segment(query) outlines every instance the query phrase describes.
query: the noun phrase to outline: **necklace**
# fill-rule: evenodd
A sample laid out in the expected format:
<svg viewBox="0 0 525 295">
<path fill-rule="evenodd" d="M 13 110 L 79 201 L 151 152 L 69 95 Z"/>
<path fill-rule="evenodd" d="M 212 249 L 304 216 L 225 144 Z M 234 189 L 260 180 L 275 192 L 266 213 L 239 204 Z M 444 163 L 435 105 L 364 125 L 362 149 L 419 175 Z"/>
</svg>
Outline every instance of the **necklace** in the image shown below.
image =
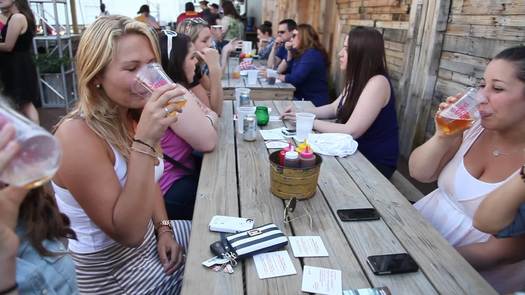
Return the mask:
<svg viewBox="0 0 525 295">
<path fill-rule="evenodd" d="M 493 149 L 492 154 L 495 157 L 503 156 L 508 155 L 514 154 L 516 152 L 523 149 L 520 148 L 516 149 L 510 152 L 504 152 L 499 149 L 497 147 Z M 522 150 L 525 152 L 525 149 Z"/>
</svg>

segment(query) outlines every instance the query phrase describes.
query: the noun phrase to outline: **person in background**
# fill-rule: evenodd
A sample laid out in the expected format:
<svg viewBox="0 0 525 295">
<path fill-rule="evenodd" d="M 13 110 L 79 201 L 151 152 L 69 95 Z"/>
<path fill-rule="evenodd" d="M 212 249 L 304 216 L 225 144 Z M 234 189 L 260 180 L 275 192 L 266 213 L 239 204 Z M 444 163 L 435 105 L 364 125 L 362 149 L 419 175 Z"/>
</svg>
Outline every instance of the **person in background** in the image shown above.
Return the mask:
<svg viewBox="0 0 525 295">
<path fill-rule="evenodd" d="M 291 50 L 291 43 L 288 43 L 288 47 L 284 45 L 292 40 L 292 32 L 298 27 L 295 21 L 291 19 L 285 19 L 279 22 L 277 36 L 268 57 L 267 66 L 272 69 L 277 68 L 281 63 L 285 63 L 288 55 L 288 51 Z"/>
<path fill-rule="evenodd" d="M 525 235 L 525 165 L 523 165 L 520 171 L 520 175 L 515 175 L 507 182 L 487 195 L 478 208 L 474 216 L 474 227 L 481 231 L 495 235 L 498 238 L 506 238 L 516 236 L 521 236 Z M 524 161 L 525 159 L 525 149 L 524 151 Z"/>
<path fill-rule="evenodd" d="M 396 169 L 399 154 L 398 137 L 398 129 L 393 88 L 387 72 L 384 44 L 383 36 L 376 29 L 361 27 L 355 27 L 345 38 L 343 48 L 339 51 L 340 70 L 345 74 L 345 86 L 342 92 L 334 102 L 323 106 L 305 110 L 315 114 L 314 129 L 320 132 L 344 133 L 349 134 L 358 142 L 358 149 L 385 177 L 390 178 Z M 286 110 L 282 117 L 295 120 L 295 113 L 291 107 Z M 335 122 L 324 121 L 320 119 L 332 119 L 336 118 Z"/>
<path fill-rule="evenodd" d="M 200 60 L 200 64 L 196 68 L 196 73 L 193 80 L 189 86 L 192 92 L 208 107 L 218 114 L 222 114 L 223 100 L 223 91 L 221 82 L 222 76 L 222 69 L 220 63 L 220 56 L 217 50 L 211 47 L 212 41 L 212 37 L 210 27 L 207 22 L 200 18 L 191 18 L 177 25 L 177 33 L 186 35 L 190 37 L 196 51 L 197 56 Z M 228 49 L 221 54 L 228 54 L 233 49 Z"/>
<path fill-rule="evenodd" d="M 216 20 L 220 19 L 220 13 L 219 8 L 220 8 L 218 4 L 214 3 L 213 2 L 210 6 L 210 9 L 211 15 L 215 17 L 215 21 L 218 21 Z"/>
<path fill-rule="evenodd" d="M 192 151 L 202 153 L 211 152 L 216 146 L 218 139 L 217 129 L 218 123 L 218 115 L 202 103 L 190 92 L 187 96 L 187 102 L 183 113 L 179 115 L 178 121 L 171 125 L 161 139 L 161 146 L 165 158 L 164 172 L 159 182 L 162 191 L 169 219 L 177 219 L 192 220 L 193 212 L 200 172 L 200 165 L 196 165 Z M 174 36 L 169 34 L 161 34 L 159 39 L 160 43 L 162 65 L 165 71 L 173 81 L 185 87 L 189 86 L 195 75 L 195 69 L 198 62 L 194 46 L 188 36 L 180 34 Z M 171 38 L 171 51 L 168 47 L 168 38 Z"/>
<path fill-rule="evenodd" d="M 218 14 L 214 14 L 208 6 L 209 1 L 200 1 L 199 4 L 202 11 L 200 13 L 202 18 L 207 21 L 210 26 L 216 25 L 217 23 Z"/>
<path fill-rule="evenodd" d="M 195 9 L 194 4 L 191 2 L 186 2 L 185 5 L 185 11 L 180 14 L 177 18 L 177 24 L 178 24 L 182 23 L 185 19 L 192 18 L 197 18 L 201 17 L 201 14 L 196 12 Z"/>
<path fill-rule="evenodd" d="M 106 9 L 106 7 L 104 3 L 101 3 L 100 6 L 100 12 L 98 16 L 97 15 L 97 19 L 98 17 L 107 16 L 109 15 L 109 13 Z"/>
<path fill-rule="evenodd" d="M 272 23 L 266 20 L 262 25 L 257 28 L 258 46 L 258 54 L 260 59 L 268 59 L 274 45 L 275 39 L 272 35 Z"/>
<path fill-rule="evenodd" d="M 186 89 L 175 84 L 168 84 L 158 88 L 147 98 L 132 91 L 138 70 L 146 64 L 161 61 L 157 38 L 146 24 L 121 16 L 106 16 L 98 19 L 85 30 L 80 39 L 76 59 L 79 94 L 78 104 L 58 123 L 55 134 L 63 150 L 61 164 L 52 182 L 59 209 L 71 219 L 71 225 L 77 236 L 77 240 L 70 239 L 68 246 L 76 266 L 78 287 L 81 293 L 98 294 L 179 294 L 184 270 L 184 252 L 187 246 L 191 224 L 187 221 L 168 219 L 161 191 L 157 182 L 164 171 L 160 140 L 169 126 L 176 122 L 181 107 L 168 101 L 186 94 Z"/>
<path fill-rule="evenodd" d="M 1 31 L 7 22 L 7 9 L 0 9 L 0 31 Z M 1 42 L 4 39 L 0 39 Z"/>
<path fill-rule="evenodd" d="M 471 127 L 467 126 L 451 134 L 444 133 L 436 125 L 436 132 L 428 141 L 414 150 L 410 156 L 409 163 L 410 176 L 421 182 L 438 181 L 438 188 L 413 205 L 443 236 L 499 292 L 505 294 L 525 288 L 525 250 L 525 236 L 499 239 L 475 229 L 472 222 L 474 215 L 480 204 L 491 192 L 512 180 L 522 170 L 523 160 L 522 151 L 525 147 L 525 46 L 504 49 L 488 64 L 485 71 L 479 106 L 480 119 L 473 122 Z M 455 102 L 458 97 L 449 97 L 445 103 L 440 104 L 437 115 L 451 103 Z"/>
<path fill-rule="evenodd" d="M 36 26 L 34 17 L 27 0 L 2 0 L 0 3 L 0 8 L 7 13 L 7 19 L 6 24 L 1 31 L 2 40 L 0 43 L 0 51 L 2 63 L 0 67 L 0 78 L 3 85 L 3 94 L 11 99 L 17 110 L 33 121 L 39 123 L 39 116 L 36 107 L 39 107 L 41 103 L 39 98 L 38 79 L 36 69 L 31 51 L 33 38 L 36 31 Z"/>
<path fill-rule="evenodd" d="M 320 42 L 318 34 L 312 26 L 308 24 L 301 24 L 293 32 L 290 44 L 292 49 L 288 51 L 287 58 L 278 66 L 279 80 L 292 84 L 296 88 L 294 95 L 294 99 L 303 99 L 311 101 L 316 106 L 321 106 L 328 103 L 328 78 L 329 60 L 327 52 Z"/>
<path fill-rule="evenodd" d="M 0 294 L 13 294 L 17 291 L 22 294 L 78 294 L 74 264 L 61 240 L 68 238 L 74 238 L 75 234 L 69 226 L 69 219 L 59 212 L 53 196 L 50 192 L 48 185 L 28 190 L 10 186 L 0 189 Z M 1 172 L 21 149 L 15 138 L 15 130 L 13 126 L 4 122 L 0 128 L 0 170 Z"/>
<path fill-rule="evenodd" d="M 150 27 L 156 30 L 160 30 L 160 27 L 158 23 L 155 18 L 151 15 L 150 14 L 150 10 L 149 5 L 144 4 L 146 5 L 142 5 L 137 13 L 139 15 L 135 17 L 135 20 L 145 23 Z"/>
<path fill-rule="evenodd" d="M 242 40 L 244 35 L 244 25 L 241 20 L 241 18 L 238 12 L 231 1 L 224 1 L 222 5 L 224 15 L 221 19 L 219 24 L 223 26 L 224 34 L 224 40 L 232 40 L 237 39 Z"/>
</svg>

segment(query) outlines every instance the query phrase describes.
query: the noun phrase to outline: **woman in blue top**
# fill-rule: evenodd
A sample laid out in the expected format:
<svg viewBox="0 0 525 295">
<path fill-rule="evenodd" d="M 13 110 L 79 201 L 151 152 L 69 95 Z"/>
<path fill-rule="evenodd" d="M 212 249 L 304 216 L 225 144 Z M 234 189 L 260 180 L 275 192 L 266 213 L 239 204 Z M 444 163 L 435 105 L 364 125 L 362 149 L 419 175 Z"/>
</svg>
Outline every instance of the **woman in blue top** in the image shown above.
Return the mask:
<svg viewBox="0 0 525 295">
<path fill-rule="evenodd" d="M 68 218 L 59 212 L 53 196 L 45 187 L 39 187 L 28 192 L 24 189 L 9 186 L 0 190 L 0 294 L 31 294 L 78 294 L 74 263 L 71 257 L 67 254 L 67 250 L 60 240 L 74 237 L 74 232 L 70 229 Z M 19 151 L 20 147 L 14 138 L 15 134 L 15 128 L 9 124 L 0 124 L 0 172 Z"/>
<path fill-rule="evenodd" d="M 292 40 L 284 44 L 288 48 L 292 48 L 288 53 L 287 59 L 278 66 L 279 78 L 280 80 L 291 84 L 295 86 L 296 90 L 294 94 L 294 99 L 301 99 L 310 100 L 314 105 L 319 106 L 325 105 L 328 101 L 328 79 L 329 59 L 326 51 L 320 42 L 318 34 L 312 26 L 307 24 L 300 24 L 292 33 Z"/>
<path fill-rule="evenodd" d="M 358 149 L 385 177 L 390 178 L 396 169 L 399 152 L 398 141 L 398 127 L 395 106 L 395 98 L 387 72 L 383 36 L 374 29 L 362 27 L 355 27 L 344 40 L 344 46 L 339 53 L 340 66 L 341 70 L 346 72 L 346 85 L 342 93 L 335 101 L 330 104 L 307 111 L 315 114 L 317 118 L 314 122 L 314 129 L 320 132 L 344 133 L 352 135 L 359 144 Z M 291 107 L 284 112 L 283 118 L 295 119 L 295 114 Z M 321 120 L 320 119 L 337 118 L 335 123 Z"/>
</svg>

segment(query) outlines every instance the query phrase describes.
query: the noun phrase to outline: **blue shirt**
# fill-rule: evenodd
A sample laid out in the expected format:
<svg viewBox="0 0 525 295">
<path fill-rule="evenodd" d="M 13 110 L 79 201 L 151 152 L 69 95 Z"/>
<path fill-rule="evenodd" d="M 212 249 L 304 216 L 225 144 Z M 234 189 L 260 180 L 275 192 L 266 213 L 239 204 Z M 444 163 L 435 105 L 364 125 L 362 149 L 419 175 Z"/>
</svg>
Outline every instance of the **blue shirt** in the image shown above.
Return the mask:
<svg viewBox="0 0 525 295">
<path fill-rule="evenodd" d="M 399 134 L 395 104 L 395 95 L 389 80 L 391 93 L 388 104 L 383 107 L 374 121 L 367 131 L 355 140 L 358 142 L 358 150 L 374 165 L 382 165 L 394 168 L 396 168 L 399 154 Z M 341 100 L 338 109 L 339 112 L 342 107 L 343 98 Z M 344 124 L 345 122 L 339 122 Z"/>
<path fill-rule="evenodd" d="M 525 235 L 525 204 L 522 204 L 519 209 L 519 211 L 514 220 L 511 224 L 504 229 L 497 233 L 496 236 L 498 238 L 505 238 L 518 236 L 523 235 Z"/>
<path fill-rule="evenodd" d="M 280 45 L 282 46 L 278 46 L 276 54 L 276 57 L 280 58 L 282 60 L 287 58 L 288 52 L 284 45 Z"/>
<path fill-rule="evenodd" d="M 285 77 L 285 82 L 292 84 L 296 89 L 293 96 L 297 99 L 303 99 L 311 101 L 316 106 L 321 106 L 328 103 L 328 68 L 324 56 L 319 50 L 312 48 L 308 49 L 300 56 L 291 60 L 288 64 Z"/>
<path fill-rule="evenodd" d="M 20 294 L 47 294 L 51 295 L 66 294 L 79 294 L 77 287 L 75 268 L 72 258 L 66 254 L 60 254 L 53 256 L 40 256 L 37 251 L 33 248 L 28 240 L 24 238 L 26 232 L 21 226 L 17 226 L 16 233 L 20 240 L 20 244 L 16 260 L 16 280 Z M 52 241 L 46 240 L 43 244 L 45 248 L 54 253 L 67 253 L 66 247 L 59 241 Z"/>
</svg>

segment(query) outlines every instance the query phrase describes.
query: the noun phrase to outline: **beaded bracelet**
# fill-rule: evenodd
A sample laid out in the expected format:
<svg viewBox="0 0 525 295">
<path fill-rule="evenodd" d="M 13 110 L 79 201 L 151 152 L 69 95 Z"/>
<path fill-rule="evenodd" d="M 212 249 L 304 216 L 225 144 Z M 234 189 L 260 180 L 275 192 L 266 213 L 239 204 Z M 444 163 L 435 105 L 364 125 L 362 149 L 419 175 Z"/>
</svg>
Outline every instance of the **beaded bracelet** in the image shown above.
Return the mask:
<svg viewBox="0 0 525 295">
<path fill-rule="evenodd" d="M 0 295 L 6 295 L 15 291 L 18 289 L 18 285 L 16 282 L 14 285 L 9 288 L 5 289 L 0 291 Z"/>
</svg>

